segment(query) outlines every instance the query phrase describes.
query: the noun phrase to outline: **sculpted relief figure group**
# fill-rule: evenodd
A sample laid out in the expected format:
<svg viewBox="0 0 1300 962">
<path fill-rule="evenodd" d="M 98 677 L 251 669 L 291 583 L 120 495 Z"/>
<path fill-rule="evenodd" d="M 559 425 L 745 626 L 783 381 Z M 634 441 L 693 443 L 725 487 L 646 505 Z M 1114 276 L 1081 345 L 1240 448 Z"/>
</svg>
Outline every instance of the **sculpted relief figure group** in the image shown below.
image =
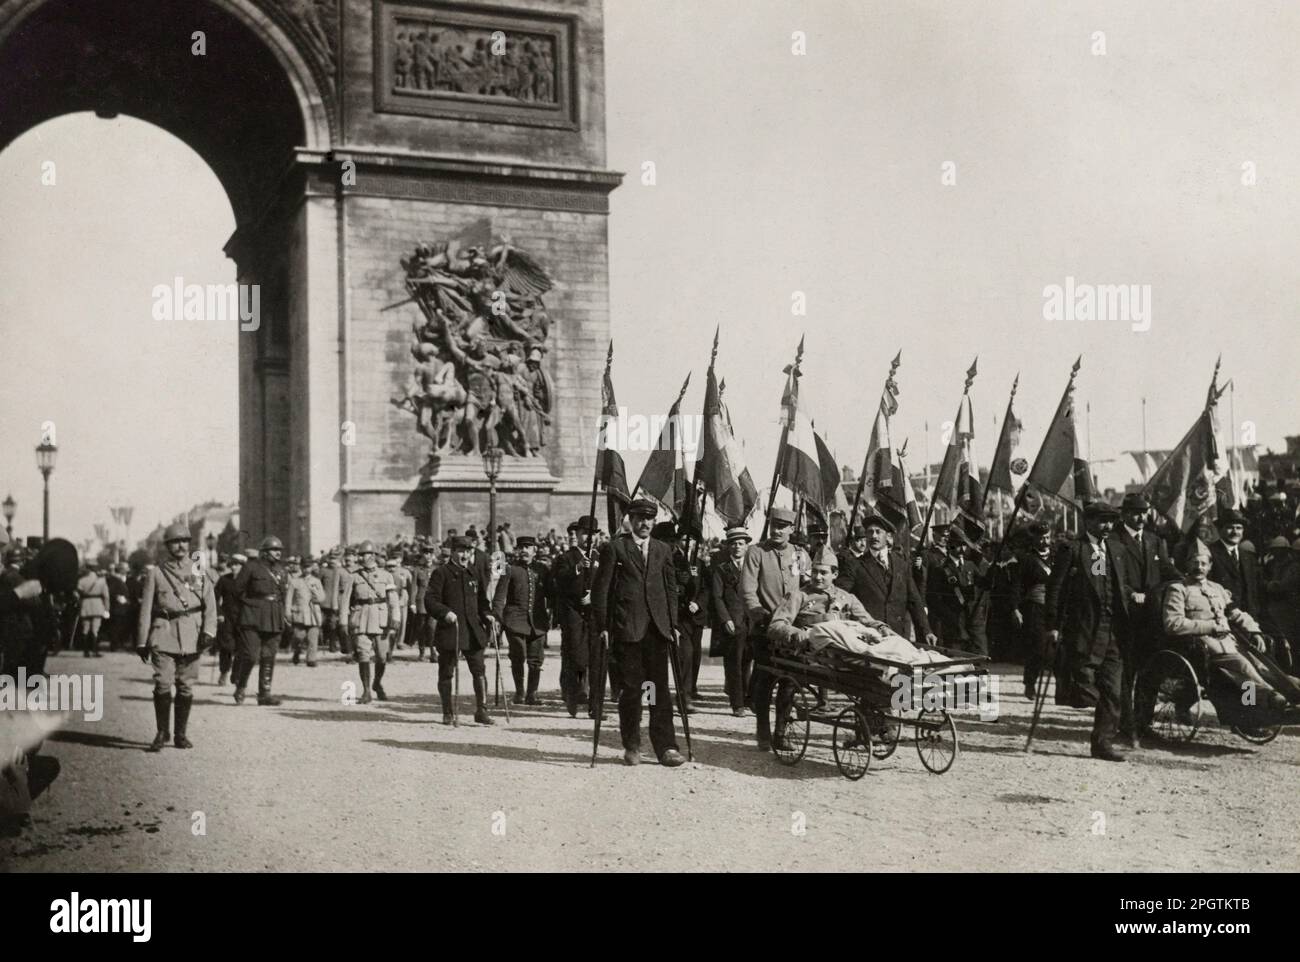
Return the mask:
<svg viewBox="0 0 1300 962">
<path fill-rule="evenodd" d="M 471 30 L 415 20 L 398 20 L 396 27 L 393 56 L 393 86 L 396 91 L 471 94 L 543 105 L 557 103 L 555 58 L 552 38 L 542 35 L 516 35 L 498 39 L 499 49 L 494 49 L 493 34 L 487 30 Z"/>
<path fill-rule="evenodd" d="M 432 441 L 434 455 L 477 454 L 490 445 L 519 458 L 541 455 L 554 403 L 554 385 L 543 367 L 550 322 L 541 297 L 553 287 L 549 276 L 532 258 L 505 239 L 489 247 L 460 247 L 456 240 L 419 245 L 411 256 L 402 260 L 408 290 L 424 315 L 413 324 L 415 371 L 405 396 L 393 402 L 417 415 L 418 430 Z"/>
</svg>

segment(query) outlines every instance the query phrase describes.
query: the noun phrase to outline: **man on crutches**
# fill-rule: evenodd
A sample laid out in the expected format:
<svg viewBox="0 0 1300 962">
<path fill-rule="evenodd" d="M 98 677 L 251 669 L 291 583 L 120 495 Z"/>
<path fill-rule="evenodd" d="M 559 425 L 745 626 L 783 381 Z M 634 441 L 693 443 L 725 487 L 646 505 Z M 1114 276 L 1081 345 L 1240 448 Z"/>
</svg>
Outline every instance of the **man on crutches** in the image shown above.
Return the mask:
<svg viewBox="0 0 1300 962">
<path fill-rule="evenodd" d="M 475 722 L 486 725 L 494 724 L 486 706 L 487 687 L 484 651 L 496 622 L 486 595 L 486 587 L 473 571 L 474 547 L 470 539 L 462 536 L 453 539 L 451 561 L 434 570 L 425 594 L 425 609 L 437 625 L 434 641 L 439 653 L 438 690 L 443 709 L 443 724 L 457 724 L 454 687 L 458 690 L 458 666 L 462 653 L 471 671 L 476 703 Z"/>
</svg>

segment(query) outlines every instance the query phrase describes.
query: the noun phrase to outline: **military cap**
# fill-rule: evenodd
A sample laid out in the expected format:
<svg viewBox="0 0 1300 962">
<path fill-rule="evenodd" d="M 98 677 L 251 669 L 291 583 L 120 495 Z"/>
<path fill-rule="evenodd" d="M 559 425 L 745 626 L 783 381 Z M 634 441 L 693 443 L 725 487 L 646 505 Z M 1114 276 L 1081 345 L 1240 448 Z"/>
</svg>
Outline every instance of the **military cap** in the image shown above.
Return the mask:
<svg viewBox="0 0 1300 962">
<path fill-rule="evenodd" d="M 386 567 L 392 568 L 396 568 L 399 564 L 399 560 L 395 557 L 387 557 L 384 563 Z"/>
<path fill-rule="evenodd" d="M 263 539 L 259 546 L 259 551 L 278 550 L 283 550 L 283 545 L 280 539 L 272 534 Z"/>
<path fill-rule="evenodd" d="M 790 537 L 790 542 L 795 545 L 801 547 L 806 547 L 808 543 L 808 539 L 805 533 L 800 531 L 794 531 Z"/>
<path fill-rule="evenodd" d="M 450 548 L 456 551 L 469 549 L 474 547 L 474 542 L 470 537 L 462 535 L 458 535 L 450 539 Z"/>
<path fill-rule="evenodd" d="M 655 501 L 643 498 L 632 501 L 627 510 L 627 515 L 656 517 L 658 511 L 658 505 Z"/>
<path fill-rule="evenodd" d="M 728 528 L 725 533 L 725 540 L 730 543 L 740 541 L 751 542 L 753 539 L 746 528 L 737 526 Z"/>
<path fill-rule="evenodd" d="M 822 545 L 817 548 L 812 557 L 812 565 L 819 566 L 829 567 L 838 570 L 838 558 L 828 545 Z"/>
<path fill-rule="evenodd" d="M 1233 508 L 1226 508 L 1220 511 L 1215 524 L 1220 528 L 1235 524 L 1247 525 L 1247 520 L 1242 513 Z"/>
<path fill-rule="evenodd" d="M 854 524 L 850 530 L 849 537 L 850 540 L 856 540 L 866 538 L 866 531 L 864 526 L 860 524 Z"/>
<path fill-rule="evenodd" d="M 1142 493 L 1138 492 L 1132 492 L 1125 495 L 1121 504 L 1121 512 L 1138 511 L 1144 513 L 1150 509 L 1150 504 Z"/>
<path fill-rule="evenodd" d="M 780 524 L 791 525 L 795 524 L 796 516 L 791 509 L 779 508 L 773 508 L 769 515 L 769 524 Z"/>
<path fill-rule="evenodd" d="M 1104 521 L 1114 521 L 1119 518 L 1120 512 L 1114 507 L 1103 501 L 1094 501 L 1087 504 L 1084 509 L 1084 515 L 1085 519 L 1092 519 Z"/>
<path fill-rule="evenodd" d="M 828 534 L 828 530 L 825 524 L 815 521 L 809 524 L 807 531 L 809 535 L 824 535 Z"/>
<path fill-rule="evenodd" d="M 515 544 L 516 548 L 530 547 L 537 547 L 537 541 L 534 536 L 526 535 L 520 535 L 515 540 Z"/>
<path fill-rule="evenodd" d="M 301 559 L 297 556 L 290 556 L 285 559 L 285 564 L 289 566 L 297 566 L 301 564 Z"/>
<path fill-rule="evenodd" d="M 569 525 L 567 530 L 571 532 L 573 531 L 588 532 L 594 531 L 598 526 L 594 517 L 590 516 L 582 516 Z"/>
<path fill-rule="evenodd" d="M 164 530 L 162 542 L 167 543 L 175 541 L 186 541 L 191 540 L 191 535 L 188 526 L 182 523 L 173 523 Z"/>
</svg>

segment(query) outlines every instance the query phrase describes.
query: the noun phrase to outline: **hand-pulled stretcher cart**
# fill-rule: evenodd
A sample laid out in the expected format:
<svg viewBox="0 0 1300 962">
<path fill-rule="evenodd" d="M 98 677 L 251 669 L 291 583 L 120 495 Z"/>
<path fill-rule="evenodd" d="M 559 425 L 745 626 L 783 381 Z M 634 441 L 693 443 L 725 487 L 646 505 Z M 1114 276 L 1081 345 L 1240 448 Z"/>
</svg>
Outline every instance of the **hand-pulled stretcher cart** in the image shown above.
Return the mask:
<svg viewBox="0 0 1300 962">
<path fill-rule="evenodd" d="M 920 665 L 833 648 L 795 650 L 787 645 L 773 645 L 767 670 L 776 678 L 778 689 L 772 701 L 772 748 L 779 762 L 795 766 L 806 754 L 812 723 L 832 726 L 832 751 L 840 774 L 853 781 L 862 778 L 874 758 L 882 760 L 892 755 L 901 740 L 904 726 L 912 728 L 917 753 L 926 769 L 935 774 L 945 773 L 955 762 L 959 749 L 957 729 L 946 707 L 899 711 L 894 708 L 895 684 L 890 680 L 896 671 L 911 678 L 914 668 L 921 669 L 926 677 L 960 674 L 965 682 L 982 684 L 987 676 L 988 657 L 934 646 L 916 645 L 919 650 L 932 653 L 933 661 Z M 817 705 L 817 687 L 847 699 L 850 704 Z"/>
</svg>

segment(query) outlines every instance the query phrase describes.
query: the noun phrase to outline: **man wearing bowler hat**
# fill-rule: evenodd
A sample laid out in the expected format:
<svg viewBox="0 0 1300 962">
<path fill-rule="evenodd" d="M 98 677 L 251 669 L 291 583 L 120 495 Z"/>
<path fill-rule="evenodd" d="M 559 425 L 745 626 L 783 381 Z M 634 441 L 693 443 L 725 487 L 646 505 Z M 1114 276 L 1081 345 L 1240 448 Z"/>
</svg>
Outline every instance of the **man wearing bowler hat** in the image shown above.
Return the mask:
<svg viewBox="0 0 1300 962">
<path fill-rule="evenodd" d="M 153 666 L 154 691 L 153 696 L 157 732 L 149 751 L 160 752 L 170 736 L 174 686 L 175 747 L 185 749 L 193 747 L 187 736 L 187 728 L 193 697 L 191 685 L 196 680 L 201 652 L 214 643 L 217 631 L 217 608 L 212 579 L 208 576 L 206 567 L 189 559 L 190 533 L 187 524 L 175 523 L 165 529 L 163 539 L 168 556 L 147 572 L 143 587 L 137 633 L 137 652 Z"/>
<path fill-rule="evenodd" d="M 1258 558 L 1254 550 L 1243 544 L 1246 525 L 1246 517 L 1234 508 L 1221 509 L 1215 523 L 1219 537 L 1210 547 L 1212 561 L 1211 578 L 1229 591 L 1236 606 L 1249 614 L 1257 621 L 1264 622 L 1268 620 L 1263 609 L 1263 586 Z"/>
<path fill-rule="evenodd" d="M 1050 641 L 1064 646 L 1071 682 L 1071 704 L 1075 707 L 1096 707 L 1091 740 L 1092 757 L 1121 763 L 1125 758 L 1114 746 L 1120 723 L 1123 650 L 1127 643 L 1127 597 L 1123 593 L 1117 558 L 1124 549 L 1111 533 L 1120 513 L 1108 504 L 1094 502 L 1085 506 L 1085 534 L 1058 549 L 1047 591 L 1045 617 Z"/>
<path fill-rule="evenodd" d="M 625 765 L 640 764 L 640 727 L 643 698 L 649 699 L 651 744 L 661 764 L 676 768 L 684 762 L 675 742 L 672 693 L 669 683 L 670 647 L 678 630 L 676 576 L 668 545 L 649 537 L 657 511 L 656 503 L 645 498 L 633 501 L 627 512 L 632 531 L 615 536 L 602 550 L 593 596 L 595 626 L 609 650 L 611 674 L 615 688 L 620 690 L 619 717 Z"/>
<path fill-rule="evenodd" d="M 751 680 L 751 702 L 756 718 L 756 738 L 760 750 L 771 750 L 771 737 L 769 711 L 775 679 L 766 669 L 769 659 L 769 645 L 766 633 L 771 617 L 783 600 L 800 587 L 801 564 L 798 550 L 790 541 L 796 518 L 793 510 L 776 507 L 768 515 L 768 536 L 765 541 L 748 547 L 742 570 L 742 590 L 748 614 L 750 647 L 753 653 L 753 670 Z"/>
<path fill-rule="evenodd" d="M 484 653 L 487 646 L 489 626 L 497 621 L 486 595 L 486 586 L 474 569 L 475 551 L 474 541 L 465 535 L 450 538 L 451 558 L 434 570 L 425 594 L 425 608 L 436 624 L 434 641 L 438 651 L 438 688 L 445 724 L 453 724 L 453 679 L 458 669 L 458 653 L 464 656 L 471 672 L 476 703 L 475 722 L 492 726 L 493 721 L 486 708 L 486 678 Z"/>
</svg>

